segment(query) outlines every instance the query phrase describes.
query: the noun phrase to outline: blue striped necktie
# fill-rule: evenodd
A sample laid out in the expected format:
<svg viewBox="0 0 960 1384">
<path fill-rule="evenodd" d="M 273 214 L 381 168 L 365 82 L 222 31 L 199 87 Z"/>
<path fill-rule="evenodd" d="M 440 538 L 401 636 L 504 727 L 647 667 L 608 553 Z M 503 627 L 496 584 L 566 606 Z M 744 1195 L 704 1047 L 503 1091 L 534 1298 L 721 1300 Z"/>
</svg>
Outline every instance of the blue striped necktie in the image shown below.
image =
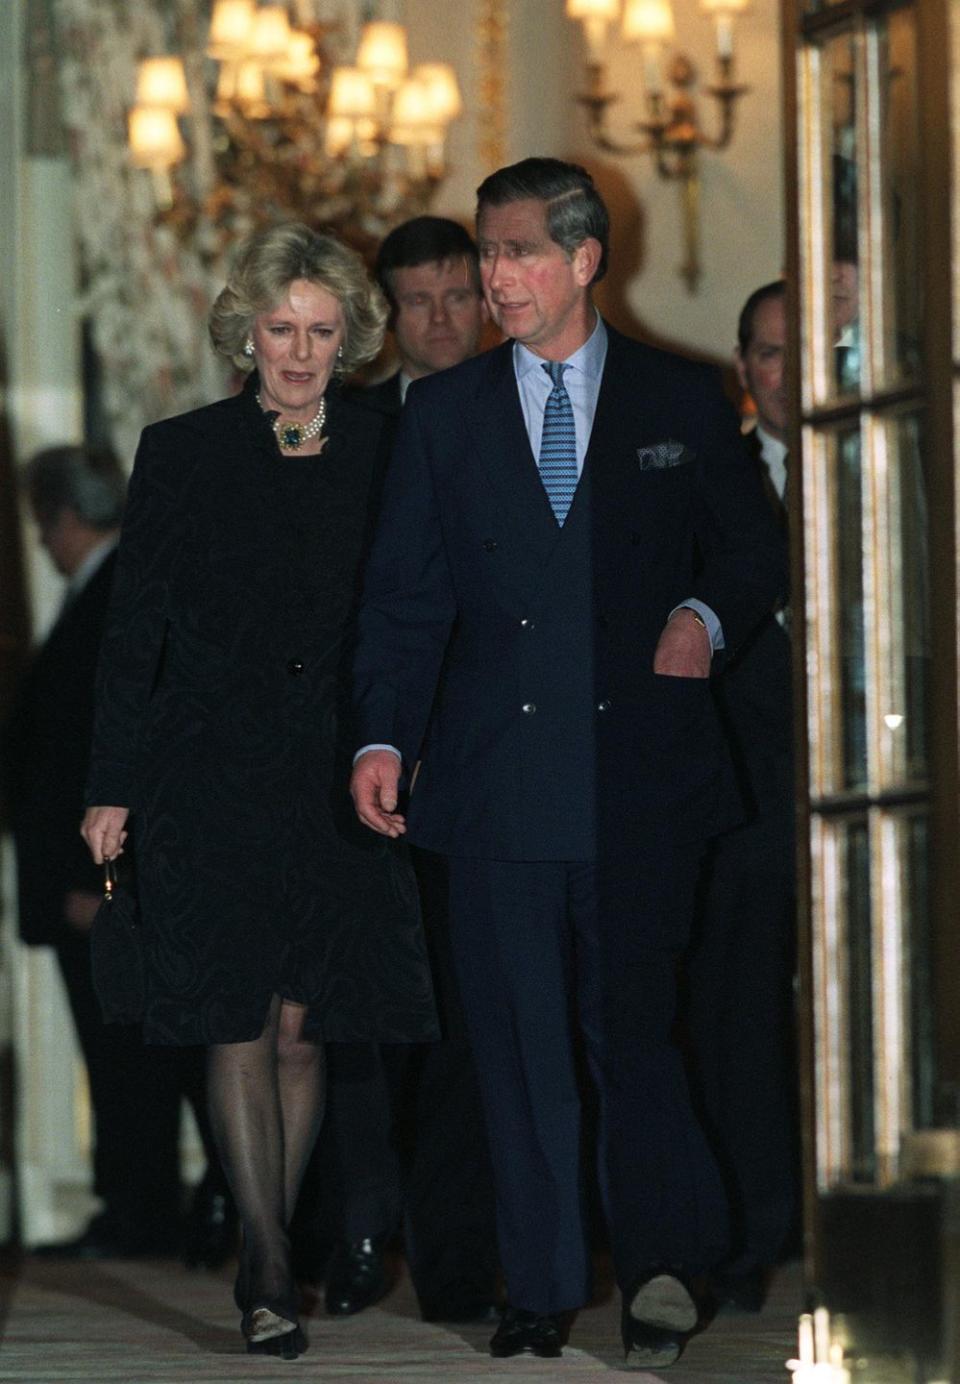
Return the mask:
<svg viewBox="0 0 960 1384">
<path fill-rule="evenodd" d="M 563 381 L 563 373 L 567 367 L 563 362 L 544 362 L 541 367 L 550 375 L 553 387 L 546 401 L 538 467 L 541 479 L 556 520 L 561 527 L 568 514 L 578 482 L 575 426 L 571 402 Z"/>
</svg>

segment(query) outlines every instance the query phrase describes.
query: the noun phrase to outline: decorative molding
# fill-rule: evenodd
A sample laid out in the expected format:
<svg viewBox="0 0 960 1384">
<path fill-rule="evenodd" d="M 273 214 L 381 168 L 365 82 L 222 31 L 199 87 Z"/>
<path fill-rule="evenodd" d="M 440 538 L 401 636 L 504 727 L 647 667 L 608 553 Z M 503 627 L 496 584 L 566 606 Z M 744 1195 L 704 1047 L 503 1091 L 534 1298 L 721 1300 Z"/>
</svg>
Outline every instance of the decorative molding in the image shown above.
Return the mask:
<svg viewBox="0 0 960 1384">
<path fill-rule="evenodd" d="M 509 69 L 507 41 L 509 24 L 507 0 L 480 0 L 476 31 L 476 44 L 478 52 L 478 84 L 479 118 L 478 157 L 485 173 L 492 172 L 507 162 L 508 83 Z"/>
</svg>

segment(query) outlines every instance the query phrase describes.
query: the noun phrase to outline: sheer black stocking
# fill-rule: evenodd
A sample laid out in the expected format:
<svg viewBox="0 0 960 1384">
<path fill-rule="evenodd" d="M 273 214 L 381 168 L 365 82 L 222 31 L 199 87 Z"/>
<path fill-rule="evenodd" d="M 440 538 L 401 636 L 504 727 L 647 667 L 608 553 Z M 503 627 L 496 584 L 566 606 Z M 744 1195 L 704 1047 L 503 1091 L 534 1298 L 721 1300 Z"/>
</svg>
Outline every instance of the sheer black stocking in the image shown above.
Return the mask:
<svg viewBox="0 0 960 1384">
<path fill-rule="evenodd" d="M 323 1115 L 323 1047 L 302 1039 L 303 1008 L 274 996 L 262 1036 L 251 1042 L 215 1045 L 208 1048 L 207 1077 L 210 1120 L 222 1164 L 236 1204 L 243 1230 L 242 1293 L 246 1306 L 271 1303 L 289 1308 L 278 1315 L 296 1318 L 296 1295 L 291 1272 L 287 1227 L 304 1169 Z"/>
</svg>

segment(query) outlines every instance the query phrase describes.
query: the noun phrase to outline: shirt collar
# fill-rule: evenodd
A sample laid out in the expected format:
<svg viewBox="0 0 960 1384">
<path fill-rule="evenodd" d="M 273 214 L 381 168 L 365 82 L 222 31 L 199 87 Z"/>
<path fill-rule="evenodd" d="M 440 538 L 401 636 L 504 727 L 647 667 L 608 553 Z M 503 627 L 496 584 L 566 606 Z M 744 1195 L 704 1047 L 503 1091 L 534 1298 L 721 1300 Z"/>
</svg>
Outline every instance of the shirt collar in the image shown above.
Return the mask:
<svg viewBox="0 0 960 1384">
<path fill-rule="evenodd" d="M 592 379 L 599 380 L 602 375 L 607 351 L 608 335 L 604 322 L 597 312 L 595 327 L 585 343 L 566 360 L 565 364 Z M 545 364 L 544 359 L 516 340 L 513 350 L 514 367 L 518 381 Z"/>
<path fill-rule="evenodd" d="M 768 466 L 783 461 L 788 451 L 786 444 L 773 436 L 758 424 L 756 428 L 756 434 L 760 444 L 762 457 Z"/>
<path fill-rule="evenodd" d="M 90 551 L 68 582 L 65 591 L 71 597 L 77 595 L 89 582 L 105 560 L 117 545 L 118 540 L 117 535 L 113 534 Z"/>
</svg>

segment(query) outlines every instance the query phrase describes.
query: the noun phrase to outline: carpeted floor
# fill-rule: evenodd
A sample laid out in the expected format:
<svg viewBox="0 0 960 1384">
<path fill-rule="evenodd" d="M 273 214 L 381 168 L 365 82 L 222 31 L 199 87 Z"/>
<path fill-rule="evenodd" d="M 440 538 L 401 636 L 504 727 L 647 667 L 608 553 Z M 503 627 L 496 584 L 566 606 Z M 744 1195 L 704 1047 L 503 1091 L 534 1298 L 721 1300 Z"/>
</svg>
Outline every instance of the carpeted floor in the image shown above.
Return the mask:
<svg viewBox="0 0 960 1384">
<path fill-rule="evenodd" d="M 611 1292 L 580 1313 L 561 1361 L 541 1361 L 526 1357 L 499 1363 L 487 1355 L 490 1326 L 448 1327 L 420 1323 L 408 1281 L 402 1273 L 392 1292 L 378 1307 L 349 1319 L 329 1319 L 317 1305 L 305 1322 L 311 1349 L 297 1361 L 289 1363 L 244 1355 L 231 1295 L 232 1275 L 187 1272 L 171 1261 L 119 1261 L 90 1265 L 46 1262 L 28 1257 L 2 1265 L 0 1289 L 0 1379 L 52 1384 L 59 1380 L 156 1384 L 290 1380 L 302 1378 L 370 1384 L 456 1384 L 460 1381 L 567 1381 L 584 1384 L 624 1374 L 618 1335 L 619 1307 Z M 679 1364 L 663 1372 L 628 1371 L 636 1384 L 717 1384 L 788 1383 L 785 1360 L 793 1354 L 801 1293 L 800 1269 L 793 1266 L 781 1271 L 762 1315 L 720 1315 L 706 1332 L 692 1341 Z"/>
</svg>

